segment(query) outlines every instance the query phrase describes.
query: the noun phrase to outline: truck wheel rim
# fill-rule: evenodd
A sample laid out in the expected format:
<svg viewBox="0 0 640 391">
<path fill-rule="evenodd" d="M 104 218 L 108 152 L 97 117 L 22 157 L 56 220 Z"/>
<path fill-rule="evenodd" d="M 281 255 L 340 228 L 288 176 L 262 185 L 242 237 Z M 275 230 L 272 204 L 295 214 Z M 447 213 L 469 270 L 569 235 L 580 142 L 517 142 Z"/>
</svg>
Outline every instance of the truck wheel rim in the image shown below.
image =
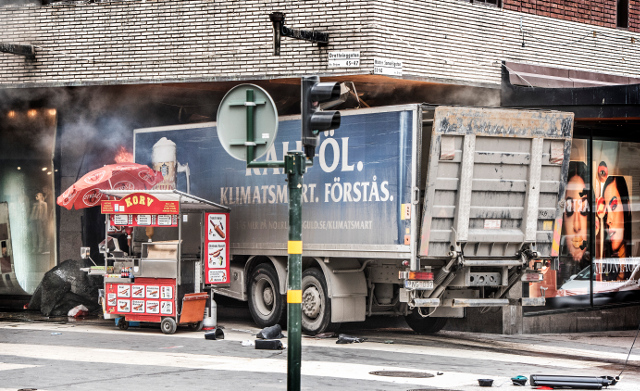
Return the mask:
<svg viewBox="0 0 640 391">
<path fill-rule="evenodd" d="M 311 286 L 305 289 L 303 297 L 303 303 L 302 307 L 304 315 L 310 318 L 315 319 L 319 315 L 321 307 L 321 299 L 320 294 L 318 290 L 315 286 Z"/>
<path fill-rule="evenodd" d="M 274 290 L 272 285 L 270 281 L 266 278 L 262 278 L 257 282 L 255 286 L 256 288 L 254 292 L 255 304 L 256 309 L 263 315 L 266 316 L 270 314 L 273 310 L 274 300 Z"/>
</svg>

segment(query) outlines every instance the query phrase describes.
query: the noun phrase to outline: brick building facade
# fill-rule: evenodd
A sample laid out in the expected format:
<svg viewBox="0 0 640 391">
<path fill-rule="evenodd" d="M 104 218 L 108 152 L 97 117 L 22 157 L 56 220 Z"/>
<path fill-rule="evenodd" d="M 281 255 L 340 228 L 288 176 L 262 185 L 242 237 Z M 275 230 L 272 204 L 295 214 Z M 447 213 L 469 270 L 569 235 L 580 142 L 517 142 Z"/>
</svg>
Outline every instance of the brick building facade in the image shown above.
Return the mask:
<svg viewBox="0 0 640 391">
<path fill-rule="evenodd" d="M 347 3 L 334 0 L 316 2 L 252 1 L 244 2 L 228 1 L 127 0 L 84 3 L 56 2 L 46 6 L 35 4 L 4 6 L 0 15 L 0 41 L 4 43 L 34 45 L 35 61 L 7 53 L 0 53 L 0 87 L 11 87 L 113 84 L 268 79 L 314 73 L 326 75 L 371 74 L 375 57 L 391 58 L 403 62 L 402 78 L 406 79 L 477 86 L 497 87 L 500 83 L 501 61 L 505 61 L 634 77 L 638 72 L 636 65 L 640 60 L 636 46 L 638 17 L 630 11 L 630 28 L 615 29 L 614 2 L 603 2 L 601 14 L 596 6 L 587 11 L 580 2 L 505 2 L 503 8 L 456 0 L 352 1 Z M 303 41 L 284 38 L 280 57 L 272 54 L 273 29 L 268 15 L 275 10 L 286 14 L 286 25 L 293 28 L 324 31 L 330 34 L 329 46 L 322 47 Z M 328 68 L 328 51 L 360 51 L 360 66 L 351 68 Z"/>
</svg>

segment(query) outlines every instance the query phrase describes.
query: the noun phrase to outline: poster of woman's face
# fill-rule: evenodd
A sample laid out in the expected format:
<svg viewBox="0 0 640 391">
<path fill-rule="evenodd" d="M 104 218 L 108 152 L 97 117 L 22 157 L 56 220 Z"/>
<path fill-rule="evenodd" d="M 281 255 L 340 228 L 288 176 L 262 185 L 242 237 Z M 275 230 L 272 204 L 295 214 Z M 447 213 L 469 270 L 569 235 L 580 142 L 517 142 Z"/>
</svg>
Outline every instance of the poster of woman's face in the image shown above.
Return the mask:
<svg viewBox="0 0 640 391">
<path fill-rule="evenodd" d="M 589 202 L 589 187 L 587 183 L 587 167 L 584 162 L 576 161 L 572 161 L 569 165 L 568 181 L 567 186 L 565 202 L 564 221 L 564 231 L 565 245 L 574 262 L 581 262 L 585 256 L 588 249 L 589 237 L 589 222 L 588 215 L 590 211 Z"/>
<path fill-rule="evenodd" d="M 549 306 L 591 306 L 590 295 L 598 295 L 598 303 L 614 303 L 640 300 L 640 257 L 634 256 L 640 249 L 634 249 L 633 233 L 640 233 L 640 220 L 633 210 L 633 197 L 634 185 L 640 177 L 640 167 L 637 163 L 637 152 L 640 148 L 640 143 L 594 140 L 589 143 L 585 140 L 574 139 L 567 178 L 560 255 L 552 270 L 545 275 L 544 283 L 549 289 L 547 298 Z"/>
<path fill-rule="evenodd" d="M 602 202 L 604 205 L 604 212 L 601 223 L 604 230 L 603 255 L 604 258 L 623 258 L 631 256 L 631 220 L 630 197 L 627 181 L 624 176 L 609 176 L 603 184 L 602 195 Z"/>
</svg>

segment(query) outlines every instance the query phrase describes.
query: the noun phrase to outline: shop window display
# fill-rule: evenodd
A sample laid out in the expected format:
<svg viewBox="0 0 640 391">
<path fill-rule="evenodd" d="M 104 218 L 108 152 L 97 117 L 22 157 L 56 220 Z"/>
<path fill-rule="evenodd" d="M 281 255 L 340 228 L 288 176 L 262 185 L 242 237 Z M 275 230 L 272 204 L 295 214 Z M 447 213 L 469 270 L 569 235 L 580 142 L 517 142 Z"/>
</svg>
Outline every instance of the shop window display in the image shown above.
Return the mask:
<svg viewBox="0 0 640 391">
<path fill-rule="evenodd" d="M 640 145 L 636 143 L 595 140 L 591 143 L 593 149 L 587 154 L 588 140 L 574 140 L 568 174 L 559 259 L 543 267 L 544 279 L 541 283 L 533 283 L 529 285 L 530 296 L 540 296 L 544 293 L 547 300 L 546 309 L 594 306 L 636 301 L 640 300 L 640 266 L 637 241 L 640 234 L 639 201 L 635 195 L 634 178 L 640 179 L 640 167 L 634 163 L 634 156 L 638 156 Z M 587 161 L 586 156 L 591 156 L 591 162 Z"/>
</svg>

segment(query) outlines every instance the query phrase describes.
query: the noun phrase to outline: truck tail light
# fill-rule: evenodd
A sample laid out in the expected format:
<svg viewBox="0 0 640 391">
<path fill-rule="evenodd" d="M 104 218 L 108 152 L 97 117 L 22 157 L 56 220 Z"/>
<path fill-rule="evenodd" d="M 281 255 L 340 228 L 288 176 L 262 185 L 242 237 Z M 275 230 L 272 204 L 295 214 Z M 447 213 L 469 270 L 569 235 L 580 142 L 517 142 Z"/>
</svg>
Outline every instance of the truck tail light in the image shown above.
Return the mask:
<svg viewBox="0 0 640 391">
<path fill-rule="evenodd" d="M 434 274 L 431 272 L 416 272 L 412 271 L 408 273 L 408 280 L 428 280 L 430 281 L 434 279 Z"/>
</svg>

